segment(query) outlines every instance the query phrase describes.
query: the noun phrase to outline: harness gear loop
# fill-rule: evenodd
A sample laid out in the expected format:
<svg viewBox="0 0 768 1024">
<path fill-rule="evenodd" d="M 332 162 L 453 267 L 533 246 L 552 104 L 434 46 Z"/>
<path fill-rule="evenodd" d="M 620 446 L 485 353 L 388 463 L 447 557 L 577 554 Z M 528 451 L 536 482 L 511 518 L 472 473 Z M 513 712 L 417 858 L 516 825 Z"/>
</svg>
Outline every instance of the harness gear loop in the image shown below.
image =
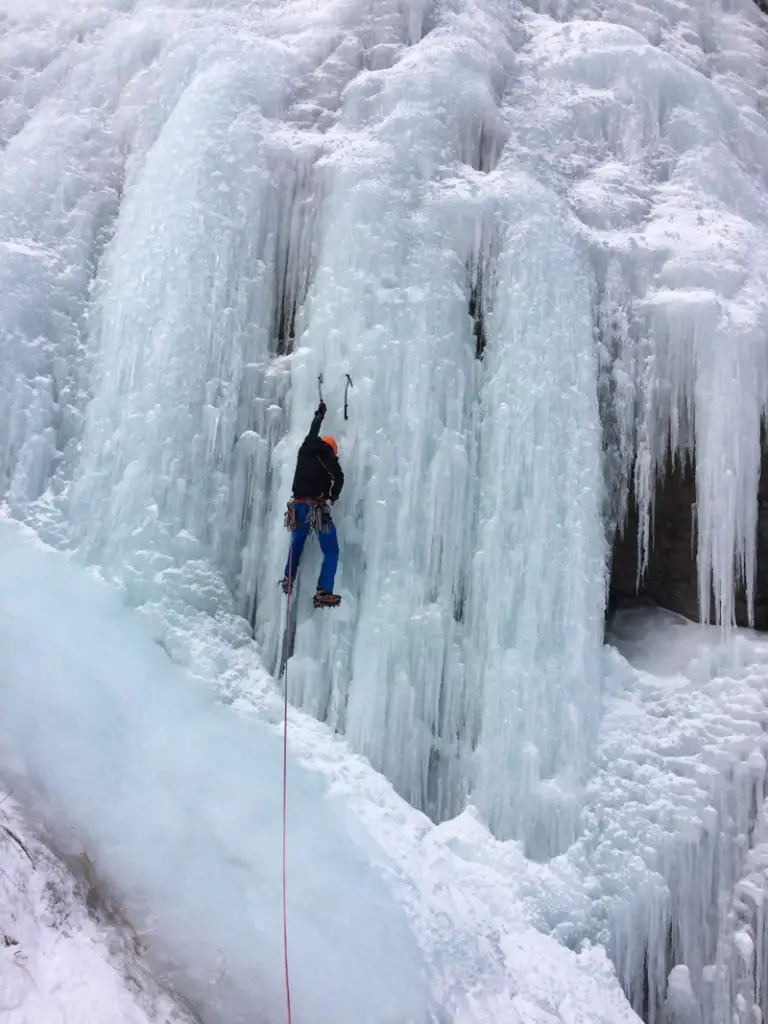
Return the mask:
<svg viewBox="0 0 768 1024">
<path fill-rule="evenodd" d="M 296 527 L 296 520 L 295 503 L 293 499 L 288 501 L 286 511 L 284 517 L 284 525 L 287 530 L 292 532 Z"/>
<path fill-rule="evenodd" d="M 309 506 L 306 522 L 310 532 L 319 533 L 328 532 L 332 522 L 330 510 L 325 499 L 293 499 L 289 500 L 284 518 L 284 523 L 287 530 L 292 531 L 297 528 L 296 509 L 296 504 Z"/>
</svg>

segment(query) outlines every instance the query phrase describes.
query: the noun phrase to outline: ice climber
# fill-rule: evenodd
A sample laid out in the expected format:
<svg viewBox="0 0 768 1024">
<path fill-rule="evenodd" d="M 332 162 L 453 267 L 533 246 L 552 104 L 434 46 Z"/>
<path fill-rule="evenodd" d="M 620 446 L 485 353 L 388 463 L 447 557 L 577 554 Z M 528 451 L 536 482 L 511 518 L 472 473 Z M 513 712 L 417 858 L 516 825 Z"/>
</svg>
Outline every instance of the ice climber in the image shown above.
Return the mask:
<svg viewBox="0 0 768 1024">
<path fill-rule="evenodd" d="M 338 501 L 344 482 L 344 476 L 337 457 L 337 443 L 333 437 L 318 435 L 327 408 L 322 399 L 315 413 L 309 432 L 299 448 L 293 484 L 293 497 L 289 502 L 285 517 L 286 527 L 292 531 L 292 540 L 281 586 L 285 595 L 291 592 L 305 543 L 311 531 L 316 533 L 323 553 L 323 560 L 314 601 L 315 607 L 336 607 L 342 599 L 333 590 L 339 551 L 337 535 L 328 504 Z"/>
</svg>

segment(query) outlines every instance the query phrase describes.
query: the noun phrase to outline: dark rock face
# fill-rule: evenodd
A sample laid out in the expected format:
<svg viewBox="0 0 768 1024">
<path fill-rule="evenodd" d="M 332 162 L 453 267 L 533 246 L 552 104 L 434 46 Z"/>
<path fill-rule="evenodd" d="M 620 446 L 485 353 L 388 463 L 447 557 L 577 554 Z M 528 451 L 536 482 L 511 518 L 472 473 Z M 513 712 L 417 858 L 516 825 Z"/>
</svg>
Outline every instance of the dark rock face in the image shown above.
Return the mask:
<svg viewBox="0 0 768 1024">
<path fill-rule="evenodd" d="M 667 477 L 657 489 L 647 572 L 637 584 L 638 553 L 637 549 L 638 515 L 636 506 L 632 500 L 627 523 L 622 536 L 618 535 L 614 544 L 610 591 L 611 605 L 638 595 L 650 598 L 660 605 L 694 620 L 698 618 L 698 601 L 696 555 L 694 525 L 695 501 L 695 485 L 693 475 L 690 471 L 684 473 L 678 469 Z"/>
<path fill-rule="evenodd" d="M 636 507 L 632 504 L 623 536 L 617 536 L 613 551 L 609 604 L 609 613 L 621 600 L 638 596 L 649 598 L 662 606 L 694 620 L 699 619 L 695 521 L 695 483 L 692 469 L 682 470 L 676 467 L 657 488 L 647 573 L 636 588 L 638 519 Z M 768 631 L 768 445 L 764 444 L 761 477 L 758 500 L 757 575 L 755 583 L 755 628 Z M 748 626 L 746 595 L 742 588 L 737 596 L 736 617 L 738 626 Z"/>
<path fill-rule="evenodd" d="M 768 632 L 768 444 L 764 439 L 762 451 L 761 479 L 758 494 L 757 562 L 757 572 L 755 586 L 755 628 Z M 742 598 L 739 603 L 738 613 L 746 622 L 746 604 Z"/>
</svg>

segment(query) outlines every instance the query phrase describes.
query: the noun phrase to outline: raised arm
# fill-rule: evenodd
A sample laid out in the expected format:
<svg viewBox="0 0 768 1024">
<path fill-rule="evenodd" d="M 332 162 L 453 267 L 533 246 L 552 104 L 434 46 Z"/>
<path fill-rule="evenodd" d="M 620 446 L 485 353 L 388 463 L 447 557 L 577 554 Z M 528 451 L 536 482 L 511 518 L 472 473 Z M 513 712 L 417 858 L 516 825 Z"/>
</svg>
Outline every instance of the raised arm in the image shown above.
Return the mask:
<svg viewBox="0 0 768 1024">
<path fill-rule="evenodd" d="M 319 431 L 326 412 L 326 407 L 325 403 L 321 401 L 315 412 L 309 431 L 303 443 L 305 444 L 314 440 L 319 437 Z"/>
</svg>

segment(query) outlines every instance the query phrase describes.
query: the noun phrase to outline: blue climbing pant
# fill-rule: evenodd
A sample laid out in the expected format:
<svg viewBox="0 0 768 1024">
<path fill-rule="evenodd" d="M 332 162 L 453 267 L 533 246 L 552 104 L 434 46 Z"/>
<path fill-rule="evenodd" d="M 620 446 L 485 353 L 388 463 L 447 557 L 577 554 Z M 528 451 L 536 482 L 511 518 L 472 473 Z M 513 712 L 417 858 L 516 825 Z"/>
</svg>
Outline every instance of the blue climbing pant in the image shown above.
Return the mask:
<svg viewBox="0 0 768 1024">
<path fill-rule="evenodd" d="M 323 555 L 323 561 L 318 581 L 317 589 L 332 593 L 338 564 L 339 548 L 335 525 L 330 521 L 326 530 L 316 532 Z M 296 526 L 292 532 L 291 546 L 285 569 L 285 578 L 295 578 L 305 543 L 311 530 L 309 521 L 310 505 L 297 503 L 295 507 Z"/>
</svg>

